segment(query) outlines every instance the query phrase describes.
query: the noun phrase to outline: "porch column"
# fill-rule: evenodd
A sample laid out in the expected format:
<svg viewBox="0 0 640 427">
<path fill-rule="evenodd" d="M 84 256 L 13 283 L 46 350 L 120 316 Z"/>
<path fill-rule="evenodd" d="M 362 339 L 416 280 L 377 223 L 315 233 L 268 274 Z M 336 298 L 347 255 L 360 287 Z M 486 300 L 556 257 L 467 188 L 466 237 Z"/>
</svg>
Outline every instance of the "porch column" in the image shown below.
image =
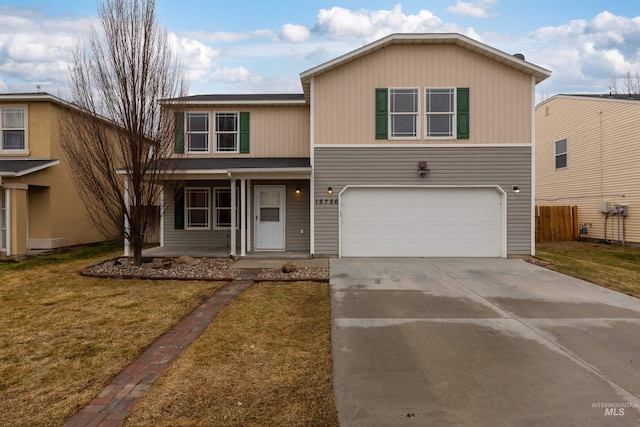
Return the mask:
<svg viewBox="0 0 640 427">
<path fill-rule="evenodd" d="M 247 251 L 251 251 L 251 229 L 253 221 L 251 208 L 252 204 L 251 181 L 250 179 L 247 179 L 246 185 L 247 187 L 247 204 L 248 202 L 247 211 L 247 215 L 248 219 L 247 226 Z"/>
<path fill-rule="evenodd" d="M 164 247 L 164 231 L 165 209 L 165 191 L 166 185 L 163 185 L 160 192 L 159 198 L 159 202 L 160 212 L 159 211 L 160 219 L 159 217 L 160 225 L 160 239 L 159 243 L 160 247 Z"/>
<path fill-rule="evenodd" d="M 6 184 L 5 188 L 6 192 L 7 240 L 7 255 L 23 255 L 27 253 L 28 249 L 27 243 L 28 241 L 28 185 L 24 184 Z"/>
<path fill-rule="evenodd" d="M 241 225 L 240 223 L 241 247 L 241 256 L 246 256 L 246 220 L 246 179 L 242 178 L 240 181 L 241 185 L 240 188 L 241 208 L 240 217 Z"/>
<path fill-rule="evenodd" d="M 230 256 L 236 256 L 236 229 L 237 225 L 236 216 L 236 179 L 231 178 L 231 216 L 230 239 Z"/>
<path fill-rule="evenodd" d="M 12 244 L 11 246 L 12 238 L 12 233 L 11 202 L 11 189 L 5 186 L 5 193 L 4 191 L 5 198 L 4 202 L 5 214 L 5 224 L 4 224 L 6 232 L 5 237 L 6 241 L 4 242 L 7 256 L 12 256 Z"/>
<path fill-rule="evenodd" d="M 130 256 L 130 241 L 127 237 L 130 231 L 130 226 L 128 218 L 128 213 L 130 209 L 130 201 L 129 184 L 128 179 L 125 175 L 124 180 L 124 196 L 125 208 L 127 212 L 124 217 L 124 256 Z"/>
</svg>

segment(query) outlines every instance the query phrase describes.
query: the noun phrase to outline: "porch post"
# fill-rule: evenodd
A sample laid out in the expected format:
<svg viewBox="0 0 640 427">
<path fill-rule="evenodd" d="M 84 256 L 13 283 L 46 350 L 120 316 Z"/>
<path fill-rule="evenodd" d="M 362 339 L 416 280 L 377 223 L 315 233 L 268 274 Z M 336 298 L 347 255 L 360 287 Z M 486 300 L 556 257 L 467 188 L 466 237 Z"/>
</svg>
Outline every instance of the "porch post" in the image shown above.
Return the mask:
<svg viewBox="0 0 640 427">
<path fill-rule="evenodd" d="M 160 210 L 159 214 L 160 228 L 160 239 L 159 243 L 160 247 L 164 247 L 164 230 L 165 208 L 165 191 L 166 185 L 163 185 L 159 197 L 159 206 Z"/>
<path fill-rule="evenodd" d="M 12 226 L 11 207 L 11 188 L 5 186 L 5 216 L 6 224 L 5 222 L 6 234 L 5 236 L 6 240 L 6 255 L 11 257 L 12 253 Z"/>
<path fill-rule="evenodd" d="M 251 207 L 252 205 L 251 181 L 248 178 L 246 183 L 247 189 L 247 204 L 248 202 L 247 211 L 248 220 L 247 225 L 247 251 L 251 251 L 251 232 L 253 220 Z"/>
<path fill-rule="evenodd" d="M 246 256 L 246 209 L 246 179 L 242 178 L 240 181 L 241 185 L 240 189 L 241 207 L 240 217 L 241 225 L 240 223 L 241 243 L 241 256 Z"/>
<path fill-rule="evenodd" d="M 237 224 L 236 217 L 236 180 L 230 177 L 231 181 L 231 190 L 230 188 L 231 196 L 231 216 L 230 239 L 230 256 L 236 256 L 236 228 Z"/>
<path fill-rule="evenodd" d="M 130 226 L 127 213 L 125 214 L 124 221 L 124 256 L 130 256 L 130 241 L 127 237 L 130 230 Z M 125 175 L 124 180 L 124 194 L 125 208 L 128 214 L 130 207 L 130 201 L 129 184 L 128 179 Z"/>
</svg>

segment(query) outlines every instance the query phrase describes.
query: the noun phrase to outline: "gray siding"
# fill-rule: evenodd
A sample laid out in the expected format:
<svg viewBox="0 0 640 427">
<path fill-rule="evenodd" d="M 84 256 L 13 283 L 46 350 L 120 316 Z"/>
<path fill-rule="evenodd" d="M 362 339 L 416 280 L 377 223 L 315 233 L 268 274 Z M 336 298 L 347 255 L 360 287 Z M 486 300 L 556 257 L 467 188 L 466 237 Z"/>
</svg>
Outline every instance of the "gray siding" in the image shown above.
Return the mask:
<svg viewBox="0 0 640 427">
<path fill-rule="evenodd" d="M 320 255 L 336 255 L 338 251 L 338 193 L 347 185 L 500 185 L 507 194 L 507 255 L 531 254 L 531 147 L 409 147 L 327 147 L 315 146 L 315 254 Z M 417 172 L 419 161 L 426 161 L 430 171 L 423 179 Z M 510 190 L 516 184 L 520 189 L 520 193 L 514 193 Z M 327 187 L 332 187 L 334 194 L 327 194 Z"/>
<path fill-rule="evenodd" d="M 255 217 L 253 208 L 254 200 L 254 185 L 286 185 L 286 218 L 285 243 L 287 251 L 293 251 L 308 252 L 310 247 L 309 240 L 309 226 L 310 222 L 309 205 L 309 182 L 305 180 L 292 180 L 288 181 L 274 180 L 251 180 L 251 197 L 248 204 L 248 221 Z M 165 188 L 165 197 L 166 205 L 164 215 L 164 245 L 178 247 L 223 248 L 228 247 L 228 230 L 176 230 L 174 226 L 174 199 L 175 187 L 168 184 Z M 212 188 L 217 187 L 226 188 L 230 187 L 230 181 L 212 181 L 186 181 L 182 186 L 189 187 L 207 187 Z M 255 229 L 253 221 L 251 227 L 251 246 L 253 249 L 253 233 Z M 236 235 L 238 249 L 240 245 L 240 234 L 238 230 Z M 300 195 L 294 192 L 298 186 L 301 190 Z M 300 230 L 304 230 L 304 234 L 301 234 Z M 236 185 L 239 189 L 239 181 Z"/>
</svg>

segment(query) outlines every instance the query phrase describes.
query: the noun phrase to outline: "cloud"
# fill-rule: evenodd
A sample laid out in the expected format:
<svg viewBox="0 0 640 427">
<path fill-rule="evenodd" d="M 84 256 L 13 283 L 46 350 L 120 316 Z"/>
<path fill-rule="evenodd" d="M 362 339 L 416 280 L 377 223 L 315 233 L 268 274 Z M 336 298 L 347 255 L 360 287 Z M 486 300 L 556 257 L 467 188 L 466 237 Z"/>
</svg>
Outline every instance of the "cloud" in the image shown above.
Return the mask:
<svg viewBox="0 0 640 427">
<path fill-rule="evenodd" d="M 458 0 L 454 6 L 449 6 L 447 10 L 452 13 L 465 15 L 477 18 L 488 18 L 498 15 L 494 13 L 492 15 L 488 10 L 499 2 L 496 0 L 483 0 L 467 2 L 460 0 Z"/>
<path fill-rule="evenodd" d="M 286 24 L 282 26 L 281 30 L 275 40 L 283 40 L 294 43 L 300 43 L 304 42 L 308 40 L 310 36 L 310 31 L 305 27 L 300 25 L 292 24 Z"/>
<path fill-rule="evenodd" d="M 358 40 L 369 42 L 373 41 L 393 33 L 404 32 L 408 33 L 427 32 L 456 32 L 468 35 L 473 38 L 480 39 L 479 35 L 471 28 L 463 28 L 455 24 L 447 24 L 428 10 L 420 10 L 416 15 L 407 15 L 402 12 L 402 4 L 396 4 L 392 10 L 351 10 L 339 7 L 333 7 L 329 9 L 321 9 L 318 14 L 316 24 L 313 31 L 319 35 L 332 38 Z"/>
<path fill-rule="evenodd" d="M 4 81 L 0 77 L 0 93 L 4 93 L 8 92 L 8 87 Z"/>
<path fill-rule="evenodd" d="M 256 29 L 256 30 L 237 32 L 217 32 L 195 31 L 188 31 L 179 33 L 181 36 L 198 40 L 203 42 L 217 44 L 222 43 L 229 44 L 246 41 L 254 39 L 273 39 L 276 35 L 272 30 L 264 29 Z"/>
</svg>

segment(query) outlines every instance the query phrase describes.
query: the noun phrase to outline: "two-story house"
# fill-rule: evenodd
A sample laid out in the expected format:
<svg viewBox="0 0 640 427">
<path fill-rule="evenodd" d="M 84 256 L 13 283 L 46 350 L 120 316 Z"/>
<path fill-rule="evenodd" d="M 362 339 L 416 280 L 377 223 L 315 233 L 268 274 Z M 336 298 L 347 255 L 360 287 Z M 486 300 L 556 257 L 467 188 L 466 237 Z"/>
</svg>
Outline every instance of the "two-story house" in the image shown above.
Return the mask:
<svg viewBox="0 0 640 427">
<path fill-rule="evenodd" d="M 637 211 L 640 206 L 640 179 L 635 172 L 640 160 L 638 141 L 640 137 L 640 95 L 595 94 L 585 95 L 569 95 L 556 95 L 537 105 L 535 113 L 536 133 L 536 204 L 549 206 L 574 205 L 578 207 L 578 221 L 581 233 L 584 237 L 624 243 L 629 242 L 640 243 L 640 216 Z"/>
<path fill-rule="evenodd" d="M 0 252 L 6 255 L 25 255 L 31 250 L 56 248 L 105 240 L 104 236 L 94 226 L 73 184 L 70 172 L 61 151 L 60 116 L 63 110 L 75 110 L 73 106 L 58 98 L 46 93 L 27 93 L 23 94 L 0 94 Z"/>
<path fill-rule="evenodd" d="M 182 181 L 165 185 L 161 243 L 166 246 L 230 247 L 231 256 L 263 251 L 293 251 L 325 256 L 435 256 L 498 257 L 534 253 L 533 220 L 534 91 L 536 84 L 549 77 L 550 71 L 459 34 L 394 34 L 302 73 L 303 95 L 201 95 L 166 101 L 166 108 L 175 108 L 180 130 L 176 136 L 176 155 L 183 160 Z"/>
</svg>

